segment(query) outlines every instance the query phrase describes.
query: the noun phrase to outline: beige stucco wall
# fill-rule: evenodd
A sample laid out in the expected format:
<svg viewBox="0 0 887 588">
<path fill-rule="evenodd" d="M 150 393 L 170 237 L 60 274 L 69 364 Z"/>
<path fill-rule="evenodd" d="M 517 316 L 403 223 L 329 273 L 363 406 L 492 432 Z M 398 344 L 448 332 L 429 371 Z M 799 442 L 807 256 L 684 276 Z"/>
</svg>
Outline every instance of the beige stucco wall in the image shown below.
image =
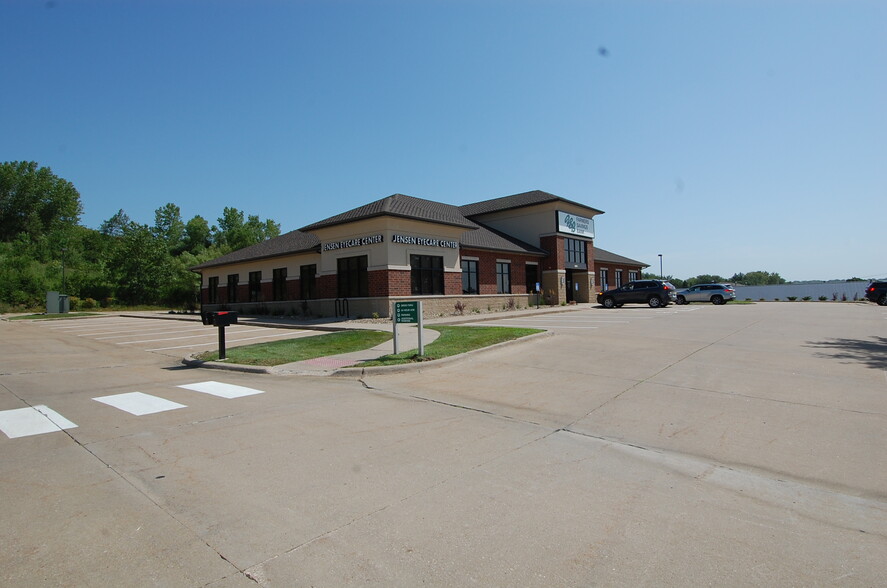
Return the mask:
<svg viewBox="0 0 887 588">
<path fill-rule="evenodd" d="M 335 274 L 337 270 L 337 260 L 341 258 L 368 255 L 368 270 L 387 269 L 410 269 L 410 254 L 443 256 L 445 271 L 461 272 L 458 246 L 459 238 L 466 228 L 392 217 L 379 217 L 346 224 L 323 228 L 313 232 L 322 242 L 321 260 L 319 274 Z M 376 236 L 382 234 L 382 242 L 323 251 L 324 244 Z M 455 242 L 456 247 L 445 247 L 415 243 L 407 244 L 394 242 L 394 235 L 451 242 Z"/>
<path fill-rule="evenodd" d="M 591 218 L 599 213 L 590 209 L 560 201 L 540 204 L 529 207 L 498 212 L 477 216 L 484 224 L 536 246 L 540 246 L 540 237 L 546 235 L 557 233 L 557 211 L 562 211 L 582 217 Z"/>
</svg>

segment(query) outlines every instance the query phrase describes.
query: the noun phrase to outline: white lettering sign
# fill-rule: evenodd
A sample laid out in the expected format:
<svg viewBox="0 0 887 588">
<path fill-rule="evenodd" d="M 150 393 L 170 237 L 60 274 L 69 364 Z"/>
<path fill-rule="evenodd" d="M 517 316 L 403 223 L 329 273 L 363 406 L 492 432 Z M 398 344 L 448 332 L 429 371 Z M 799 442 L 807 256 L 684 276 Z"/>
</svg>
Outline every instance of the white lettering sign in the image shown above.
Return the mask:
<svg viewBox="0 0 887 588">
<path fill-rule="evenodd" d="M 392 236 L 392 242 L 397 244 L 414 245 L 433 247 L 453 248 L 456 249 L 460 246 L 457 241 L 444 240 L 440 239 L 402 235 L 396 235 L 398 234 Z"/>
<path fill-rule="evenodd" d="M 575 215 L 561 211 L 557 211 L 558 225 L 558 232 L 566 233 L 593 238 L 594 236 L 594 223 L 593 219 Z"/>
<path fill-rule="evenodd" d="M 384 240 L 384 236 L 380 234 L 377 235 L 362 237 L 334 242 L 325 243 L 321 246 L 323 251 L 327 251 L 368 245 L 382 243 Z"/>
</svg>

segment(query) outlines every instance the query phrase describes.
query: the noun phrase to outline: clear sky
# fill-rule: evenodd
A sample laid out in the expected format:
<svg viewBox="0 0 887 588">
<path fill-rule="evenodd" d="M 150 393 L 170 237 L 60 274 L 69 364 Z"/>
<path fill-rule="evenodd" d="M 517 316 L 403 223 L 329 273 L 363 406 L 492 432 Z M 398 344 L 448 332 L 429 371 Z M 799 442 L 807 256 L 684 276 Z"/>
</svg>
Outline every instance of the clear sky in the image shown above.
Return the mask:
<svg viewBox="0 0 887 588">
<path fill-rule="evenodd" d="M 284 233 L 397 192 L 457 205 L 539 189 L 606 211 L 596 218 L 597 246 L 647 263 L 677 277 L 767 270 L 791 280 L 887 276 L 887 1 L 747 0 L 545 0 L 248 0 L 0 0 L 2 74 L 0 89 L 0 161 L 34 160 L 75 184 L 84 203 L 83 225 L 95 228 L 122 208 L 135 221 L 153 225 L 155 210 L 169 202 L 179 205 L 185 221 L 198 214 L 214 224 L 226 205 L 279 222 Z"/>
</svg>

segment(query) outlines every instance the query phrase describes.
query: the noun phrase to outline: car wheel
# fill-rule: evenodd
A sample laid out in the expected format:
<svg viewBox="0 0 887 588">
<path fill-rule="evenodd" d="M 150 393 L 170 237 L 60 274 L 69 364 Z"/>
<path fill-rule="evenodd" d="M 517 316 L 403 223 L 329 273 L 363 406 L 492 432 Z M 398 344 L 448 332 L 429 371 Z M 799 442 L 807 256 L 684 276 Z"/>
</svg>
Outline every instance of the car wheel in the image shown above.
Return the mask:
<svg viewBox="0 0 887 588">
<path fill-rule="evenodd" d="M 615 301 L 612 297 L 605 297 L 602 301 L 602 305 L 606 308 L 611 309 L 609 308 L 613 308 L 616 306 Z"/>
<path fill-rule="evenodd" d="M 681 305 L 683 305 L 687 303 L 687 302 L 684 296 L 678 296 L 676 300 L 676 304 Z"/>
<path fill-rule="evenodd" d="M 724 298 L 720 295 L 716 295 L 711 298 L 711 302 L 716 305 L 720 305 L 724 303 Z"/>
<path fill-rule="evenodd" d="M 649 306 L 652 308 L 657 308 L 661 306 L 662 306 L 662 302 L 660 298 L 655 296 L 652 296 L 648 301 Z"/>
<path fill-rule="evenodd" d="M 887 306 L 887 294 L 884 294 L 886 295 L 882 295 L 878 300 L 877 303 L 882 306 Z"/>
</svg>

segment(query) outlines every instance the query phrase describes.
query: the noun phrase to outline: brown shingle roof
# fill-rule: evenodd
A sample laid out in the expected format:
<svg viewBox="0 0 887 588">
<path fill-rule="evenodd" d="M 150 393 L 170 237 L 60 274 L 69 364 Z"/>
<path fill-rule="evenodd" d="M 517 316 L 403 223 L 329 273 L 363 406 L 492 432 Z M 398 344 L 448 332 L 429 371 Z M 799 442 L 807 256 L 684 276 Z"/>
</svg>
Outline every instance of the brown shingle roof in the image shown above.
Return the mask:
<svg viewBox="0 0 887 588">
<path fill-rule="evenodd" d="M 643 268 L 650 266 L 642 262 L 625 257 L 619 255 L 597 247 L 595 245 L 594 250 L 594 255 L 595 263 L 601 262 L 628 265 L 637 265 Z"/>
<path fill-rule="evenodd" d="M 462 214 L 469 218 L 474 216 L 496 212 L 538 204 L 557 201 L 561 201 L 590 210 L 595 214 L 602 213 L 602 211 L 557 196 L 540 190 L 535 190 L 527 192 L 460 206 L 459 209 Z"/>
<path fill-rule="evenodd" d="M 460 236 L 460 246 L 466 248 L 508 251 L 527 254 L 544 256 L 548 253 L 539 248 L 483 225 L 479 225 L 478 230 L 467 231 Z"/>
<path fill-rule="evenodd" d="M 437 202 L 400 194 L 395 194 L 304 227 L 300 231 L 310 231 L 325 227 L 381 216 L 393 216 L 475 229 L 477 225 L 463 216 L 458 207 Z"/>
<path fill-rule="evenodd" d="M 254 245 L 240 249 L 193 267 L 192 270 L 198 270 L 216 266 L 284 255 L 319 250 L 320 240 L 314 235 L 296 230 Z"/>
</svg>

